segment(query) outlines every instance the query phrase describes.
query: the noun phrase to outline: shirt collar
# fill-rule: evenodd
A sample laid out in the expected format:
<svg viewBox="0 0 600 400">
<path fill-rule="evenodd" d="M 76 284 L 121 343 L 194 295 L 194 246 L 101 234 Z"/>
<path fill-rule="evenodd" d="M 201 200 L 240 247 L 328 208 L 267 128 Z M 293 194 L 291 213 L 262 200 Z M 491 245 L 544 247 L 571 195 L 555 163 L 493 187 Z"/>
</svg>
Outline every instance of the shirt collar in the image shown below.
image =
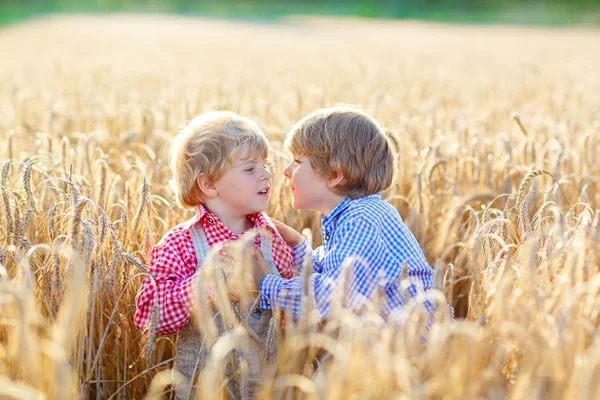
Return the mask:
<svg viewBox="0 0 600 400">
<path fill-rule="evenodd" d="M 208 211 L 204 208 L 205 207 L 201 204 L 197 207 L 195 216 L 190 219 L 184 223 L 182 228 L 185 231 L 189 230 L 192 226 L 196 225 L 204 217 L 208 214 Z"/>
<path fill-rule="evenodd" d="M 219 218 L 214 214 L 210 213 L 201 203 L 197 208 L 196 215 L 183 224 L 183 230 L 186 231 L 195 225 L 200 222 L 204 226 L 207 224 L 215 224 L 221 222 Z M 260 231 L 262 228 L 266 227 L 274 233 L 278 232 L 273 224 L 264 213 L 254 213 L 247 216 L 252 222 L 256 231 Z"/>
<path fill-rule="evenodd" d="M 322 226 L 327 229 L 332 231 L 332 226 L 339 217 L 351 204 L 356 202 L 360 202 L 366 199 L 373 198 L 381 198 L 381 193 L 377 193 L 372 195 L 361 198 L 355 199 L 351 199 L 347 197 L 343 200 L 333 209 L 331 213 L 326 216 L 322 217 Z"/>
</svg>

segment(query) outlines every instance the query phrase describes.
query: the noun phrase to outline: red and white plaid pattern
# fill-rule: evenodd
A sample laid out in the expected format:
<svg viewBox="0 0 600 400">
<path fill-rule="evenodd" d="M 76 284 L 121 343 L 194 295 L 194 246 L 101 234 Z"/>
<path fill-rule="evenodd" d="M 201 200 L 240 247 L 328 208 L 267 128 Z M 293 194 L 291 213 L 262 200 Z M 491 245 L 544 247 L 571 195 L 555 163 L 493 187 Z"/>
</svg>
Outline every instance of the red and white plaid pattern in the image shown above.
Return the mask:
<svg viewBox="0 0 600 400">
<path fill-rule="evenodd" d="M 188 323 L 190 316 L 189 310 L 192 305 L 192 292 L 197 264 L 196 255 L 189 230 L 195 223 L 201 223 L 206 235 L 209 247 L 222 243 L 239 239 L 242 235 L 233 233 L 219 220 L 217 216 L 208 212 L 201 204 L 194 218 L 171 229 L 152 250 L 150 270 L 156 282 L 156 288 L 151 278 L 147 277 L 143 282 L 136 297 L 136 310 L 134 321 L 139 330 L 149 327 L 155 292 L 158 289 L 159 317 L 157 334 L 162 335 L 174 334 L 184 328 Z M 284 278 L 292 278 L 294 271 L 294 262 L 291 248 L 286 244 L 270 221 L 261 213 L 248 215 L 256 230 L 266 227 L 274 233 L 272 250 L 273 262 Z M 260 236 L 257 235 L 253 246 L 260 249 Z M 207 288 L 209 300 L 213 298 L 209 287 Z"/>
</svg>

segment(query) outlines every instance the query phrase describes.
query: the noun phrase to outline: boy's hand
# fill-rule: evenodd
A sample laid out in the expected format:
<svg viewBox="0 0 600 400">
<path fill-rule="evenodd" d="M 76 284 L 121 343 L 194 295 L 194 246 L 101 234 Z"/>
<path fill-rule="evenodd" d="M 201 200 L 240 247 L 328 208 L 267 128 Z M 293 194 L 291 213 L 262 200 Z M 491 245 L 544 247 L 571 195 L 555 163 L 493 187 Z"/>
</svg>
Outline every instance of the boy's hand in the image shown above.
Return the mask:
<svg viewBox="0 0 600 400">
<path fill-rule="evenodd" d="M 298 232 L 292 228 L 281 222 L 275 219 L 270 218 L 279 233 L 283 239 L 290 247 L 294 247 L 299 244 L 302 240 L 302 235 Z"/>
<path fill-rule="evenodd" d="M 244 295 L 251 296 L 256 292 L 257 288 L 254 284 L 253 276 L 248 271 L 244 271 L 239 265 L 236 265 L 234 259 L 228 255 L 220 254 L 216 257 L 221 263 L 229 296 L 229 299 L 232 303 L 237 301 Z"/>
</svg>

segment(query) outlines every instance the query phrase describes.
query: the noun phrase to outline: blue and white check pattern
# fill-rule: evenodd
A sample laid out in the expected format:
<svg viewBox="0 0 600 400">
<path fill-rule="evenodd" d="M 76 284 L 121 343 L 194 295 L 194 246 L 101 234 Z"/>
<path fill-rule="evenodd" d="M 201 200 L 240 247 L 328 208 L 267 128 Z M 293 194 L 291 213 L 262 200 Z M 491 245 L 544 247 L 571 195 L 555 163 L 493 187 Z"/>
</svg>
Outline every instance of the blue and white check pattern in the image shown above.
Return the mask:
<svg viewBox="0 0 600 400">
<path fill-rule="evenodd" d="M 323 318 L 328 317 L 333 299 L 337 298 L 347 308 L 357 310 L 379 292 L 383 294 L 383 305 L 382 314 L 386 317 L 402 308 L 406 299 L 432 288 L 434 272 L 428 264 L 418 243 L 399 215 L 396 209 L 377 195 L 353 200 L 346 198 L 327 216 L 322 219 L 322 237 L 324 245 L 313 251 L 305 240 L 293 248 L 295 264 L 299 275 L 307 255 L 311 255 L 313 271 L 308 283 L 308 291 L 314 298 L 314 304 L 319 310 Z M 278 308 L 291 311 L 296 318 L 300 316 L 304 281 L 301 275 L 291 279 L 284 279 L 271 274 L 262 279 L 260 286 L 261 308 Z M 404 297 L 401 288 L 401 279 L 403 275 L 408 283 Z M 434 312 L 432 303 L 426 299 L 424 305 L 429 313 Z"/>
</svg>

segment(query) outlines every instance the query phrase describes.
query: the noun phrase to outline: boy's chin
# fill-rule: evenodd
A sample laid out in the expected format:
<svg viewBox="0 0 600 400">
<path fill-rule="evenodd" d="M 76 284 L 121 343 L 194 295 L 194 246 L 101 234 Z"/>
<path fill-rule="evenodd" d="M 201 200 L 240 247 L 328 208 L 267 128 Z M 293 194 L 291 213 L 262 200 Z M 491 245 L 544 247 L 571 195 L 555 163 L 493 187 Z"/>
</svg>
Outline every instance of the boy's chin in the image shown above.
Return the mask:
<svg viewBox="0 0 600 400">
<path fill-rule="evenodd" d="M 302 202 L 297 201 L 293 199 L 292 200 L 292 207 L 298 210 L 300 210 L 305 209 L 302 204 Z"/>
<path fill-rule="evenodd" d="M 257 207 L 252 209 L 249 213 L 250 214 L 252 214 L 266 212 L 268 207 L 264 206 L 266 207 Z"/>
</svg>

